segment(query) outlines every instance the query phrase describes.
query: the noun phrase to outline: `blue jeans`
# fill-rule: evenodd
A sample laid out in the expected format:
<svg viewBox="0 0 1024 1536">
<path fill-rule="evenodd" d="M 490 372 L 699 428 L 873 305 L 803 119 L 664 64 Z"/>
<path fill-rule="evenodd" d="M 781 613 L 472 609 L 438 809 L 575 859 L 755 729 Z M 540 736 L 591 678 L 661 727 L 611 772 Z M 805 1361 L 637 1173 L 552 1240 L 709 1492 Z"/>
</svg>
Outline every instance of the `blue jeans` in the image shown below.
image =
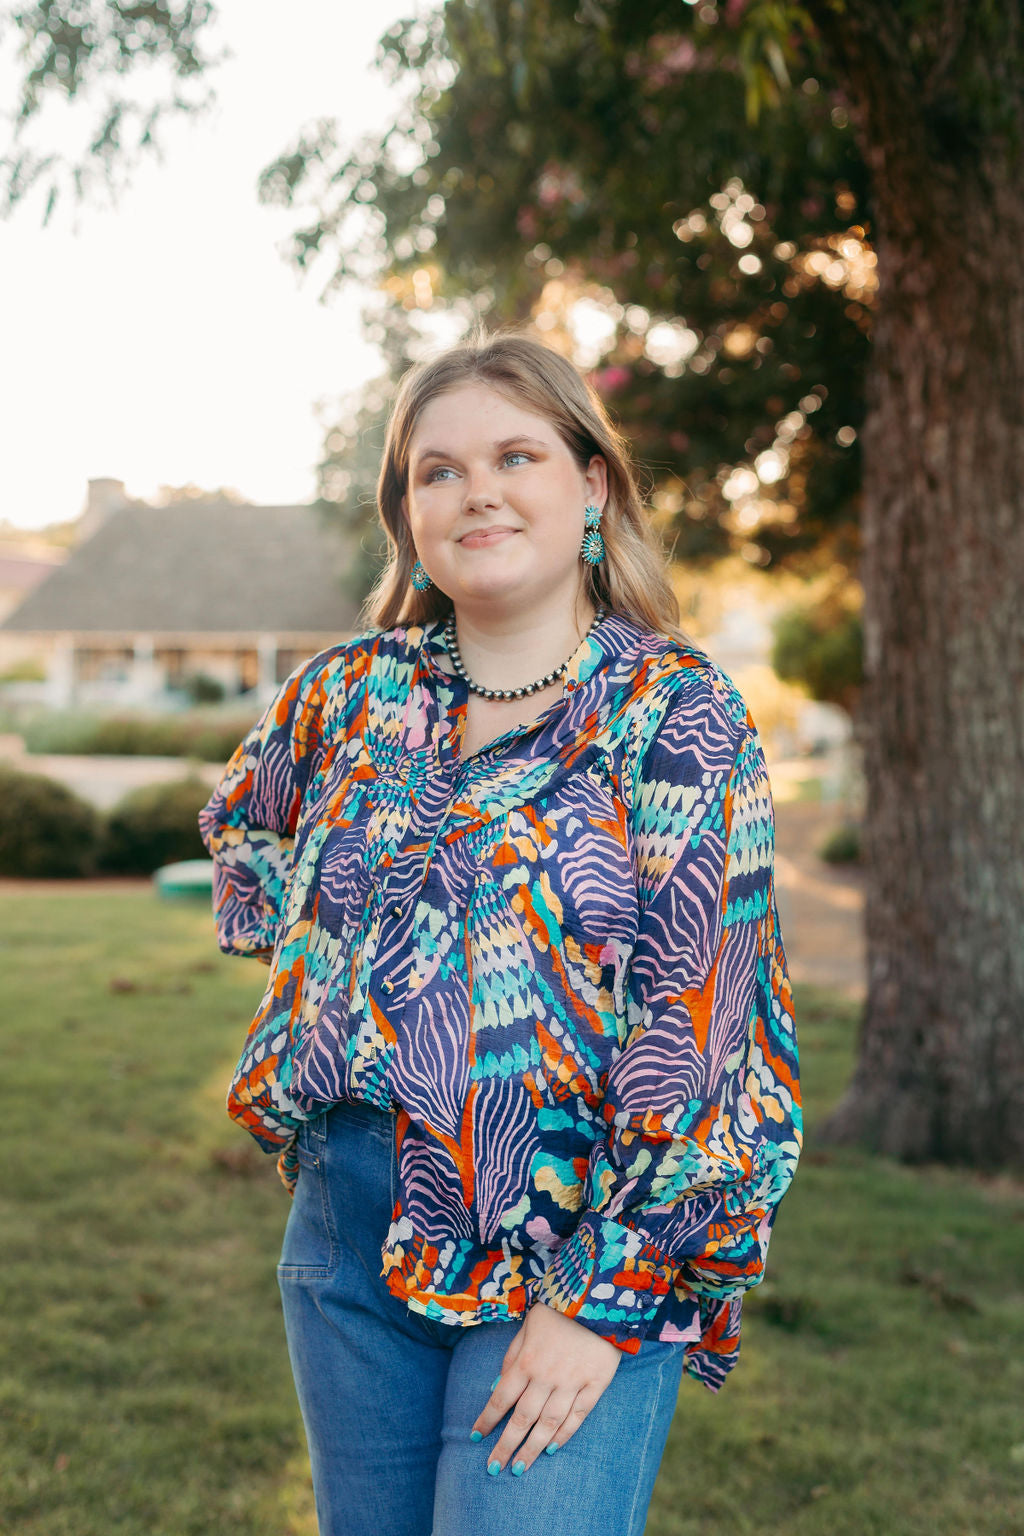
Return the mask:
<svg viewBox="0 0 1024 1536">
<path fill-rule="evenodd" d="M 522 1475 L 487 1475 L 487 1460 L 507 1420 L 476 1444 L 468 1437 L 521 1321 L 453 1326 L 412 1314 L 382 1279 L 380 1247 L 391 1220 L 396 1178 L 395 1116 L 346 1101 L 303 1127 L 297 1147 L 301 1166 L 278 1267 L 289 1352 L 310 1453 L 320 1536 L 552 1536 L 640 1536 L 678 1395 L 684 1345 L 645 1340 L 637 1355 L 623 1354 L 612 1381 L 574 1435 L 553 1455 L 542 1454 Z"/>
</svg>

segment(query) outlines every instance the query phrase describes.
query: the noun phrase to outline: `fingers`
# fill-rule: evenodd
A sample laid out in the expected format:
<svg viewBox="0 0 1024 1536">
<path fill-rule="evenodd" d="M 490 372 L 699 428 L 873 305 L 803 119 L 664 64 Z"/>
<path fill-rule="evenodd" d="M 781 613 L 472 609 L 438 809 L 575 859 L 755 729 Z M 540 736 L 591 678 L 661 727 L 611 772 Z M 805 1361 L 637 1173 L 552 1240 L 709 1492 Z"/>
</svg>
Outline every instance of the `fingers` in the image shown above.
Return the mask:
<svg viewBox="0 0 1024 1536">
<path fill-rule="evenodd" d="M 543 1454 L 554 1454 L 571 1439 L 599 1399 L 604 1389 L 602 1383 L 586 1383 L 580 1390 L 559 1388 L 554 1390 L 539 1384 L 533 1384 L 520 1396 L 496 1445 L 487 1458 L 487 1471 L 496 1476 L 508 1466 L 513 1475 L 520 1476 Z"/>
<path fill-rule="evenodd" d="M 516 1475 L 520 1475 L 551 1438 L 565 1416 L 566 1407 L 563 1403 L 561 1412 L 547 1408 L 551 1398 L 562 1394 L 552 1393 L 550 1386 L 540 1383 L 531 1383 L 515 1403 L 506 1425 L 494 1449 L 487 1456 L 487 1471 L 495 1476 L 510 1463 Z M 546 1431 L 536 1428 L 545 1417 L 547 1422 Z M 526 1442 L 532 1437 L 534 1442 L 528 1456 Z"/>
<path fill-rule="evenodd" d="M 513 1365 L 511 1369 L 504 1369 L 492 1385 L 491 1392 L 483 1409 L 472 1427 L 472 1438 L 476 1439 L 486 1437 L 517 1402 L 529 1384 L 529 1378 Z"/>
<path fill-rule="evenodd" d="M 575 1434 L 602 1394 L 604 1387 L 601 1383 L 587 1383 L 574 1397 L 562 1421 L 553 1438 L 559 1448 Z"/>
<path fill-rule="evenodd" d="M 495 1477 L 508 1466 L 514 1475 L 522 1475 L 541 1453 L 554 1453 L 573 1436 L 610 1383 L 622 1357 L 616 1347 L 561 1313 L 542 1305 L 531 1308 L 503 1358 L 501 1373 L 491 1386 L 489 1398 L 471 1429 L 471 1438 L 477 1442 L 490 1435 L 507 1413 L 509 1417 L 494 1448 L 487 1453 L 487 1471 Z"/>
<path fill-rule="evenodd" d="M 520 1465 L 524 1473 L 538 1457 L 552 1447 L 551 1455 L 567 1440 L 583 1420 L 588 1410 L 582 1410 L 574 1417 L 574 1403 L 580 1395 L 567 1388 L 551 1392 L 528 1434 L 517 1445 L 518 1435 L 514 1432 L 512 1420 L 488 1460 L 510 1465 L 515 1475 L 522 1475 L 514 1469 Z M 503 1461 L 505 1440 L 510 1441 L 507 1455 Z"/>
</svg>

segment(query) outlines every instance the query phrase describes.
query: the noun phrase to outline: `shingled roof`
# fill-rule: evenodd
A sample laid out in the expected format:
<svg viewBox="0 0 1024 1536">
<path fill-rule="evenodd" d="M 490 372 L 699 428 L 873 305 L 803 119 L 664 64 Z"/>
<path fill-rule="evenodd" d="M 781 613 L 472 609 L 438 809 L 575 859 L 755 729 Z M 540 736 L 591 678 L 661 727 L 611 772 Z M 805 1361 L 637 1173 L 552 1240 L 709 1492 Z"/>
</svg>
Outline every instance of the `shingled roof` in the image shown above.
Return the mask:
<svg viewBox="0 0 1024 1536">
<path fill-rule="evenodd" d="M 330 532 L 313 506 L 262 506 L 186 501 L 159 508 L 135 503 L 116 508 L 5 620 L 0 629 L 26 632 L 189 633 L 352 633 L 357 623 L 356 605 L 344 596 L 339 582 L 347 555 L 342 538 Z"/>
</svg>

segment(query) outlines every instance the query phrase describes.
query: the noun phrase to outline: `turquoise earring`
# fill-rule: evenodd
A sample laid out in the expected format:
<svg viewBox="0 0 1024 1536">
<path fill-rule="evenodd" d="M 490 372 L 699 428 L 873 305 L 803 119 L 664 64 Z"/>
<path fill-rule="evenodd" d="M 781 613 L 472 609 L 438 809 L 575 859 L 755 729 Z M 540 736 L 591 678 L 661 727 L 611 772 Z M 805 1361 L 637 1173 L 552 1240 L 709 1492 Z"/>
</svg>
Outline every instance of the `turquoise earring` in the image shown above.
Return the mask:
<svg viewBox="0 0 1024 1536">
<path fill-rule="evenodd" d="M 585 509 L 585 524 L 586 530 L 581 548 L 582 559 L 586 562 L 595 566 L 603 560 L 605 553 L 604 541 L 598 530 L 602 515 L 601 511 L 596 505 L 588 504 Z"/>
<path fill-rule="evenodd" d="M 432 583 L 431 579 L 417 557 L 417 559 L 412 569 L 411 576 L 412 584 L 417 591 L 423 591 L 430 587 Z"/>
</svg>

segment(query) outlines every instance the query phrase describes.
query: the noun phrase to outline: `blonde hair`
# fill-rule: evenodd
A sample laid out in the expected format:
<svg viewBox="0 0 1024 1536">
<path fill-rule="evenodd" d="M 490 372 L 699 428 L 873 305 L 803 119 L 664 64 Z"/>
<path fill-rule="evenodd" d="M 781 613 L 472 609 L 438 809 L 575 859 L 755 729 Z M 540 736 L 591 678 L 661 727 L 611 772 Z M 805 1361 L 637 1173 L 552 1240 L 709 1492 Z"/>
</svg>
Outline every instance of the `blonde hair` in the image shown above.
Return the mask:
<svg viewBox="0 0 1024 1536">
<path fill-rule="evenodd" d="M 438 394 L 475 381 L 490 386 L 551 423 L 583 470 L 595 453 L 606 459 L 609 490 L 599 529 L 607 552 L 597 567 L 581 560 L 585 593 L 596 604 L 687 645 L 692 642 L 679 627 L 679 608 L 659 541 L 646 516 L 628 444 L 609 419 L 603 403 L 569 361 L 519 330 L 481 333 L 408 370 L 402 378 L 389 419 L 377 489 L 378 512 L 389 543 L 389 559 L 363 605 L 359 624 L 387 629 L 446 619 L 453 601 L 435 586 L 419 592 L 410 581 L 416 554 L 400 504 L 408 486 L 410 442 L 421 410 Z"/>
</svg>

